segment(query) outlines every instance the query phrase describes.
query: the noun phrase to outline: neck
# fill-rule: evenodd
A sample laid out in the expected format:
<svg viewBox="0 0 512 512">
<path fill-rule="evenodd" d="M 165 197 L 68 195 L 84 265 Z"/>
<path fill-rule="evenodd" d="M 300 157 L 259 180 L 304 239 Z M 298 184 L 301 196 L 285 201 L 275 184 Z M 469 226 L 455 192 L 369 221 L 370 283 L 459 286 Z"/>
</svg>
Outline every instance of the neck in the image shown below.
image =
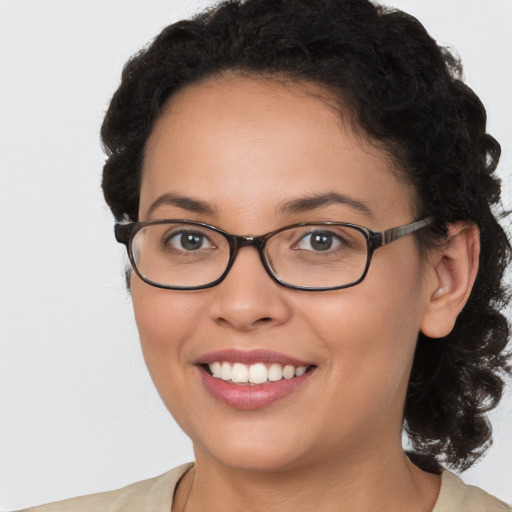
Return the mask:
<svg viewBox="0 0 512 512">
<path fill-rule="evenodd" d="M 400 444 L 398 448 L 394 447 L 369 451 L 363 457 L 350 453 L 330 459 L 277 471 L 252 471 L 228 467 L 221 464 L 196 448 L 196 467 L 183 480 L 178 491 L 173 512 L 194 512 L 204 510 L 231 512 L 251 512 L 255 511 L 278 512 L 289 510 L 296 512 L 322 511 L 351 512 L 367 512 L 405 510 L 412 512 L 432 510 L 439 492 L 440 480 L 438 476 L 423 472 L 412 464 L 403 452 Z"/>
</svg>

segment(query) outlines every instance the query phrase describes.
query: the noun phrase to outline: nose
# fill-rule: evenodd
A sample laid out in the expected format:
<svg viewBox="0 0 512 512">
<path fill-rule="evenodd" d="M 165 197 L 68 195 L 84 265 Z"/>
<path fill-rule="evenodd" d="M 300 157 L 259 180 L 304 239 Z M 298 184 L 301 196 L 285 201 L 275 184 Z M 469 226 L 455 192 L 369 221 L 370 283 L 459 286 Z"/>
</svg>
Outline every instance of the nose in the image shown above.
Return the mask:
<svg viewBox="0 0 512 512">
<path fill-rule="evenodd" d="M 211 317 L 217 323 L 242 332 L 247 332 L 259 329 L 265 329 L 285 323 L 291 317 L 292 311 L 286 297 L 291 291 L 280 285 L 269 276 L 265 270 L 255 247 L 248 246 L 240 248 L 237 257 L 226 278 L 212 290 L 214 296 L 210 308 Z"/>
</svg>

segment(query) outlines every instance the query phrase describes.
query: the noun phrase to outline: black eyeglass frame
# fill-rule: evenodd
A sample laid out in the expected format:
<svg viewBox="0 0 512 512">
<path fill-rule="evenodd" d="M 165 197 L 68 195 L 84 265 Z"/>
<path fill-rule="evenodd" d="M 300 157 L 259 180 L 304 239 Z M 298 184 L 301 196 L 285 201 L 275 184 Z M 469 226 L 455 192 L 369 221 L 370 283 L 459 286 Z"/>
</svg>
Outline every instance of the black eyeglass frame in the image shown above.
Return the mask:
<svg viewBox="0 0 512 512">
<path fill-rule="evenodd" d="M 292 289 L 315 292 L 342 289 L 354 286 L 362 282 L 366 276 L 372 259 L 373 253 L 379 248 L 402 238 L 432 224 L 435 217 L 429 217 L 424 219 L 378 232 L 356 224 L 332 221 L 316 222 L 308 222 L 289 225 L 265 234 L 257 236 L 244 236 L 230 234 L 217 227 L 205 223 L 183 219 L 166 219 L 138 222 L 116 223 L 114 229 L 116 241 L 126 246 L 131 266 L 140 279 L 149 285 L 163 289 L 188 291 L 205 289 L 213 287 L 222 282 L 228 274 L 236 259 L 240 247 L 253 246 L 257 249 L 264 268 L 269 276 L 281 285 Z M 308 226 L 339 226 L 351 228 L 361 233 L 366 240 L 367 250 L 367 258 L 365 267 L 360 277 L 355 281 L 338 286 L 330 287 L 307 287 L 295 285 L 283 281 L 274 274 L 265 254 L 265 248 L 269 239 L 283 231 L 299 227 L 306 227 Z M 203 285 L 189 287 L 166 285 L 152 281 L 140 273 L 133 257 L 132 242 L 137 232 L 147 226 L 177 223 L 185 224 L 207 228 L 220 234 L 228 241 L 230 253 L 226 268 L 219 278 Z"/>
</svg>

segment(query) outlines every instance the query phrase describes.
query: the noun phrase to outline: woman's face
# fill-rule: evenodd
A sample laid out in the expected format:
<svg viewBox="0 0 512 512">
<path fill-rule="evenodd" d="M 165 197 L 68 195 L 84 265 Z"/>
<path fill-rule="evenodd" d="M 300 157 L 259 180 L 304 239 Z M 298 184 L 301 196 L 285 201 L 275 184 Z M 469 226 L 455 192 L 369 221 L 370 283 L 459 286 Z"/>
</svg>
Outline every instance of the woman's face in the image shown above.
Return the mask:
<svg viewBox="0 0 512 512">
<path fill-rule="evenodd" d="M 149 286 L 133 274 L 131 284 L 135 313 L 145 360 L 155 384 L 166 406 L 194 443 L 197 459 L 216 461 L 231 467 L 261 470 L 276 470 L 361 454 L 400 440 L 403 403 L 416 341 L 429 297 L 427 264 L 422 261 L 413 235 L 377 250 L 365 281 L 351 288 L 324 292 L 298 291 L 280 286 L 265 272 L 255 247 L 243 247 L 226 280 L 213 288 L 195 291 L 170 291 Z M 294 223 L 313 221 L 343 221 L 381 230 L 411 222 L 411 191 L 396 176 L 386 153 L 362 141 L 333 109 L 314 93 L 323 92 L 310 84 L 308 94 L 297 85 L 230 76 L 190 86 L 173 96 L 148 141 L 141 188 L 140 219 L 187 219 L 209 223 L 235 235 L 260 235 Z M 308 366 L 304 376 L 260 384 L 235 384 L 209 375 L 204 364 L 214 361 L 252 365 Z M 283 207 L 299 200 L 334 193 L 352 200 L 303 202 L 301 208 Z M 193 201 L 175 200 L 181 196 Z"/>
</svg>

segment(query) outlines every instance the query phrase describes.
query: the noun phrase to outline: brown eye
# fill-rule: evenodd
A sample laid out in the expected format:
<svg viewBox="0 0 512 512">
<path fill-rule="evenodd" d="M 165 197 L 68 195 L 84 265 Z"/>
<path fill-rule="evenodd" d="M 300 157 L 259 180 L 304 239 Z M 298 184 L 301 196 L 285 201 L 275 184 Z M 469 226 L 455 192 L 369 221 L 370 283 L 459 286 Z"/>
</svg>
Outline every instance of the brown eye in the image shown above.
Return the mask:
<svg viewBox="0 0 512 512">
<path fill-rule="evenodd" d="M 165 244 L 169 245 L 176 250 L 185 251 L 195 251 L 213 247 L 206 235 L 200 232 L 190 231 L 181 231 L 177 233 L 174 233 L 165 240 Z"/>
<path fill-rule="evenodd" d="M 343 245 L 343 241 L 340 237 L 329 231 L 315 231 L 305 235 L 296 245 L 296 248 L 300 250 L 308 250 L 318 252 L 327 251 L 333 248 L 337 248 Z"/>
</svg>

